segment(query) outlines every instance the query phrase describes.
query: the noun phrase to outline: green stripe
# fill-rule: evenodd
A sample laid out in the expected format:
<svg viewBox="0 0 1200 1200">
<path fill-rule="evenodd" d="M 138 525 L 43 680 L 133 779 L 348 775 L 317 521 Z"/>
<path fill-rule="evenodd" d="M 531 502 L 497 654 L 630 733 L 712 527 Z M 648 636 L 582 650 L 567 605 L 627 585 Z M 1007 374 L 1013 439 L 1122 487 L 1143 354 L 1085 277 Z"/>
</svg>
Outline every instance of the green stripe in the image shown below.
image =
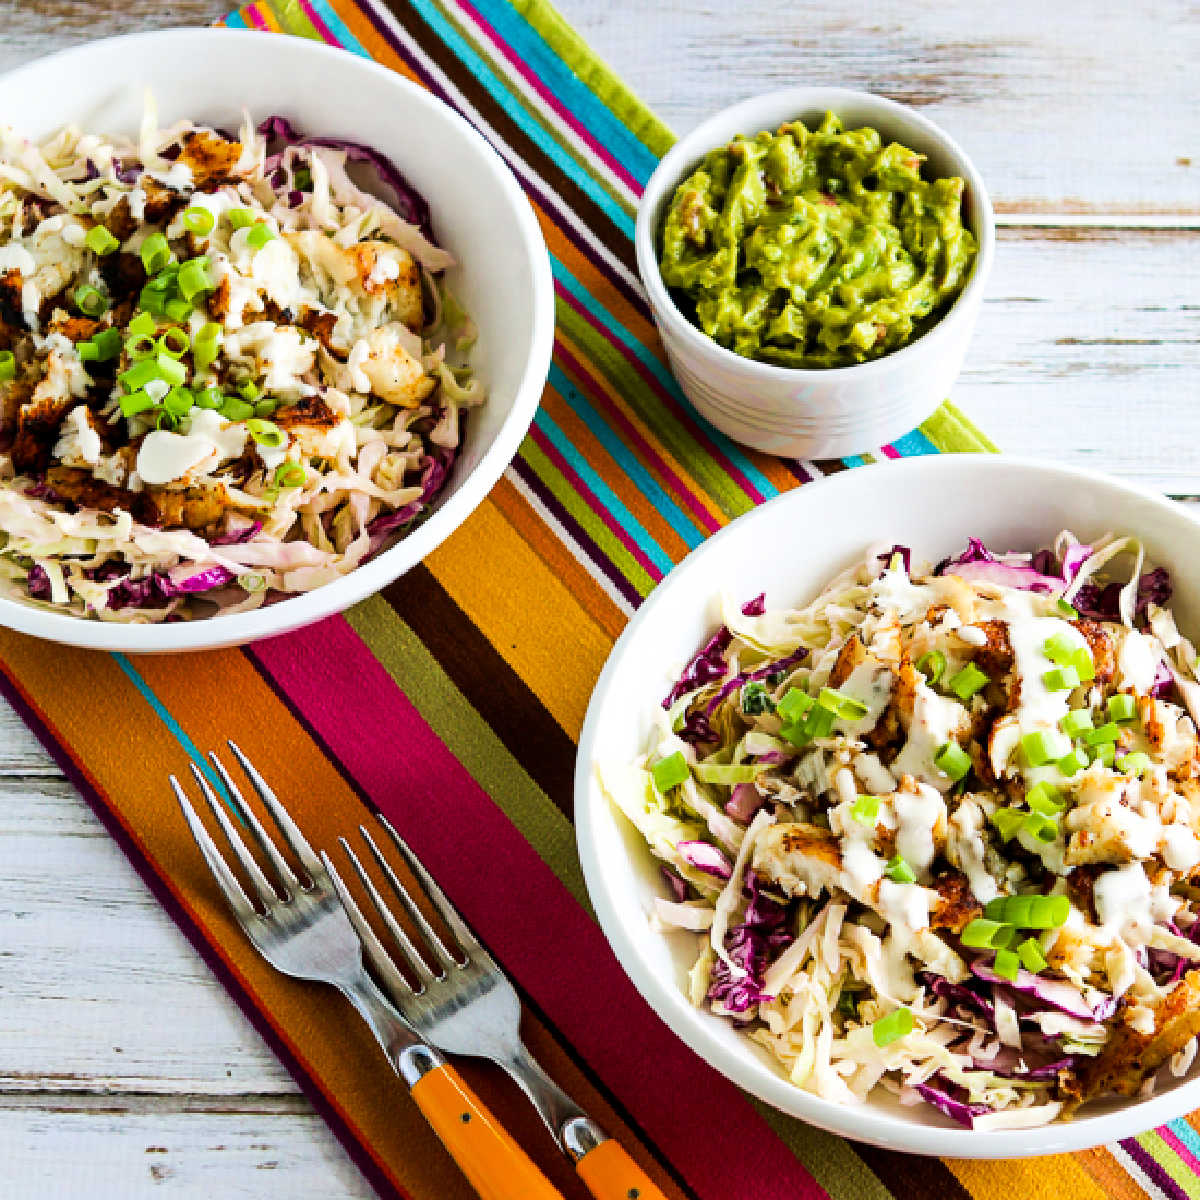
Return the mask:
<svg viewBox="0 0 1200 1200">
<path fill-rule="evenodd" d="M 947 400 L 920 428 L 940 452 L 999 452 L 999 447 L 974 425 L 956 405 Z"/>
<path fill-rule="evenodd" d="M 321 44 L 326 44 L 324 39 L 298 5 L 290 0 L 273 0 L 269 7 L 283 30 L 290 34 L 315 40 Z M 268 5 L 260 3 L 258 7 L 263 10 Z"/>
<path fill-rule="evenodd" d="M 513 6 L 613 114 L 656 156 L 662 157 L 675 141 L 675 136 L 636 95 L 610 66 L 599 57 L 547 0 L 512 0 Z"/>
<path fill-rule="evenodd" d="M 381 596 L 377 595 L 346 611 L 345 618 L 445 745 L 512 822 L 580 905 L 592 914 L 576 852 L 573 827 L 562 812 L 525 771 L 473 706 L 464 698 L 422 642 Z"/>
<path fill-rule="evenodd" d="M 596 543 L 605 555 L 644 598 L 657 585 L 655 581 L 573 487 L 569 485 L 560 472 L 531 438 L 526 438 L 521 448 L 520 455 L 558 501 Z"/>
<path fill-rule="evenodd" d="M 1200 1197 L 1200 1181 L 1192 1171 L 1185 1166 L 1175 1151 L 1165 1143 L 1156 1132 L 1149 1131 L 1135 1138 L 1142 1147 L 1190 1197 L 1196 1198 Z"/>
<path fill-rule="evenodd" d="M 696 489 L 715 502 L 726 517 L 733 518 L 753 508 L 755 504 L 699 443 L 693 433 L 695 426 L 686 424 L 668 408 L 623 355 L 561 298 L 556 305 L 558 325 L 582 353 L 573 355 L 583 365 L 598 369 L 602 377 L 632 411 L 654 441 L 680 464 L 680 472 L 696 482 Z M 567 375 L 572 373 L 560 362 Z"/>
<path fill-rule="evenodd" d="M 611 185 L 605 174 L 597 170 L 589 155 L 582 153 L 566 139 L 541 110 L 529 100 L 516 82 L 508 82 L 506 90 L 511 98 L 510 104 L 519 104 L 523 110 L 570 159 L 599 186 L 603 188 L 614 203 L 630 216 L 636 215 L 636 205 Z M 439 0 L 431 0 L 446 22 L 450 24 L 479 57 L 490 63 L 496 74 L 507 81 L 513 78 L 515 70 L 489 43 L 480 40 L 471 28 L 465 25 Z"/>
</svg>

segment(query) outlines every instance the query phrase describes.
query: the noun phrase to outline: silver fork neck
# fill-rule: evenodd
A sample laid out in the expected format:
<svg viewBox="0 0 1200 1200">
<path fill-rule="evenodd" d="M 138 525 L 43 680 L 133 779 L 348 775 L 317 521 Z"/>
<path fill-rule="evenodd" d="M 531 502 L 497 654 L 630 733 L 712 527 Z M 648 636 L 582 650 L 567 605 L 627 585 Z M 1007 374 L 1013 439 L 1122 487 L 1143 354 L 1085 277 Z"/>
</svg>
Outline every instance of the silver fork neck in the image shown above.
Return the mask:
<svg viewBox="0 0 1200 1200">
<path fill-rule="evenodd" d="M 367 1023 L 394 1069 L 410 1088 L 424 1075 L 438 1066 L 444 1061 L 439 1053 L 421 1040 L 396 1012 L 384 994 L 365 971 L 360 971 L 356 976 L 337 983 L 338 987 Z"/>
</svg>

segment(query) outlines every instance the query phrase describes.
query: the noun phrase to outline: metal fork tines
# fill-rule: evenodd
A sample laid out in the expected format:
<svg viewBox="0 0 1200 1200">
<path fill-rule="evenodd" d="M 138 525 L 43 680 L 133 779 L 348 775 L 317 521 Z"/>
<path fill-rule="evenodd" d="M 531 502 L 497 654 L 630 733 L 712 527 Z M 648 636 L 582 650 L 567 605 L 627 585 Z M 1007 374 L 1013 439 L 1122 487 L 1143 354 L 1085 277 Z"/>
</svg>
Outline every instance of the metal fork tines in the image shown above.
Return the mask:
<svg viewBox="0 0 1200 1200">
<path fill-rule="evenodd" d="M 488 1058 L 503 1068 L 529 1097 L 564 1153 L 576 1163 L 607 1139 L 607 1135 L 544 1071 L 525 1046 L 520 1035 L 520 1004 L 513 986 L 391 823 L 381 816 L 378 822 L 453 936 L 453 948 L 435 931 L 367 828 L 358 829 L 381 876 L 417 930 L 427 952 L 424 957 L 389 906 L 357 854 L 344 837 L 338 839 L 365 892 L 416 984 L 409 982 L 367 919 L 327 854 L 320 856 L 367 952 L 367 956 L 396 1007 L 426 1041 L 448 1053 Z"/>
</svg>

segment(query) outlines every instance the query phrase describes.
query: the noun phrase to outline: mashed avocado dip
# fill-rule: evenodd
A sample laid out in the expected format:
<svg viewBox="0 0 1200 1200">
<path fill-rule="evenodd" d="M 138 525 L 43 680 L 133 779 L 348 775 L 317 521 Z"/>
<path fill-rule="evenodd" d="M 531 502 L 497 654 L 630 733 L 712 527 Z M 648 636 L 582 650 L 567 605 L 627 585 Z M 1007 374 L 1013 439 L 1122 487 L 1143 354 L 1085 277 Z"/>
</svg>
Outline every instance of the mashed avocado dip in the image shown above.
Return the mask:
<svg viewBox="0 0 1200 1200">
<path fill-rule="evenodd" d="M 849 131 L 829 112 L 815 132 L 797 120 L 749 138 L 740 135 L 708 154 L 674 193 L 662 230 L 661 274 L 683 312 L 719 344 L 745 357 L 796 368 L 842 367 L 876 358 L 902 347 L 930 326 L 964 288 L 977 252 L 976 240 L 961 222 L 963 180 L 958 177 L 928 181 L 921 178 L 922 156 L 894 142 L 885 146 L 878 131 L 868 128 Z"/>
</svg>

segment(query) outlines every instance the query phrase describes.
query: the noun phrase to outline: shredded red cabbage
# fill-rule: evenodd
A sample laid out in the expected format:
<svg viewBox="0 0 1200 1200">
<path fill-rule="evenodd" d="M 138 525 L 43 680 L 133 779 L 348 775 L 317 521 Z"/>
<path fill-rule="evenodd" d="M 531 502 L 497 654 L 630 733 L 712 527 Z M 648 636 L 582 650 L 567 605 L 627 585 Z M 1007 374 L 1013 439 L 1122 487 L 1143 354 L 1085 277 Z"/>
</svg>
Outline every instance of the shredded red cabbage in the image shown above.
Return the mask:
<svg viewBox="0 0 1200 1200">
<path fill-rule="evenodd" d="M 249 541 L 262 530 L 262 521 L 254 521 L 243 528 L 230 531 L 212 538 L 209 543 L 212 546 L 243 544 Z"/>
<path fill-rule="evenodd" d="M 698 870 L 723 880 L 728 880 L 732 872 L 732 866 L 722 850 L 708 842 L 700 840 L 685 840 L 676 843 L 676 850 L 687 863 Z"/>
<path fill-rule="evenodd" d="M 756 597 L 742 605 L 741 612 L 747 616 L 759 616 L 764 614 L 765 610 L 765 591 Z"/>
<path fill-rule="evenodd" d="M 909 547 L 895 543 L 888 551 L 877 556 L 877 560 L 883 563 L 883 572 L 887 570 L 893 557 L 897 554 L 901 556 L 905 574 L 911 574 L 911 551 Z"/>
<path fill-rule="evenodd" d="M 992 1108 L 985 1104 L 963 1102 L 928 1083 L 916 1084 L 916 1090 L 926 1102 L 940 1110 L 943 1114 L 967 1128 L 973 1128 L 975 1117 L 992 1112 Z"/>
<path fill-rule="evenodd" d="M 732 635 L 726 626 L 722 625 L 687 664 L 678 680 L 662 703 L 663 709 L 669 709 L 682 696 L 707 684 L 723 678 L 729 668 L 723 654 L 732 642 Z"/>
<path fill-rule="evenodd" d="M 687 898 L 688 890 L 688 884 L 677 873 L 665 864 L 660 864 L 660 871 L 670 888 L 676 902 L 682 902 Z"/>
<path fill-rule="evenodd" d="M 368 557 L 375 555 L 382 549 L 390 535 L 399 529 L 415 524 L 429 515 L 431 502 L 444 487 L 456 456 L 456 450 L 445 448 L 435 448 L 433 453 L 423 458 L 423 472 L 421 480 L 421 494 L 417 499 L 391 513 L 382 514 L 368 523 L 367 529 L 371 539 Z"/>
<path fill-rule="evenodd" d="M 1065 585 L 1062 579 L 1039 570 L 1034 565 L 1032 556 L 1008 556 L 1008 560 L 1001 560 L 991 553 L 979 538 L 969 537 L 966 550 L 958 556 L 944 559 L 935 567 L 934 575 L 953 573 L 964 579 L 985 581 L 1042 594 L 1055 594 L 1064 590 Z"/>
<path fill-rule="evenodd" d="M 924 972 L 919 975 L 920 980 L 936 996 L 947 1000 L 951 1005 L 974 1009 L 985 1017 L 994 1029 L 995 1025 L 995 1008 L 993 1003 L 978 991 L 966 984 L 956 984 L 943 977 Z"/>
<path fill-rule="evenodd" d="M 396 197 L 395 211 L 408 223 L 417 226 L 426 237 L 433 241 L 431 213 L 427 201 L 408 181 L 389 158 L 373 148 L 352 140 L 330 137 L 308 137 L 299 133 L 287 118 L 275 114 L 259 124 L 258 132 L 271 140 L 301 147 L 316 146 L 344 151 L 350 161 L 370 163 L 382 182 L 392 190 Z"/>
<path fill-rule="evenodd" d="M 1119 599 L 1123 584 L 1115 582 L 1102 587 L 1092 583 L 1085 583 L 1079 589 L 1073 601 L 1074 606 L 1082 615 L 1096 619 L 1120 621 Z M 1139 577 L 1134 610 L 1134 623 L 1145 623 L 1150 603 L 1162 607 L 1171 599 L 1172 585 L 1169 573 L 1165 568 L 1159 567 Z"/>
<path fill-rule="evenodd" d="M 742 922 L 727 933 L 725 946 L 731 960 L 747 973 L 736 979 L 722 958 L 715 962 L 707 996 L 710 1001 L 718 1001 L 731 1012 L 742 1015 L 759 1003 L 774 999 L 762 990 L 766 967 L 777 954 L 795 939 L 787 929 L 789 911 L 788 906 L 763 893 L 756 874 L 752 871 L 746 874 L 746 885 L 750 898 Z"/>
<path fill-rule="evenodd" d="M 27 586 L 30 597 L 34 599 L 49 601 L 52 597 L 52 589 L 48 575 L 43 567 L 39 564 L 35 564 L 30 569 L 27 576 Z"/>
<path fill-rule="evenodd" d="M 753 671 L 740 673 L 726 682 L 708 703 L 705 709 L 706 715 L 711 716 L 719 705 L 729 694 L 748 682 L 763 680 L 776 673 L 785 670 L 803 660 L 808 654 L 807 649 L 801 648 L 791 654 L 757 669 Z"/>
<path fill-rule="evenodd" d="M 725 812 L 730 816 L 744 823 L 748 823 L 762 806 L 765 802 L 765 798 L 753 783 L 739 783 L 733 789 L 731 798 L 724 806 Z"/>
<path fill-rule="evenodd" d="M 1035 998 L 1045 1005 L 1082 1020 L 1093 1021 L 1098 1019 L 1095 1012 L 1083 999 L 1077 989 L 1066 983 L 1045 978 L 1022 969 L 1015 980 L 1010 980 L 998 975 L 987 965 L 980 961 L 970 963 L 970 969 L 976 977 L 997 987 L 1003 987 Z"/>
</svg>

